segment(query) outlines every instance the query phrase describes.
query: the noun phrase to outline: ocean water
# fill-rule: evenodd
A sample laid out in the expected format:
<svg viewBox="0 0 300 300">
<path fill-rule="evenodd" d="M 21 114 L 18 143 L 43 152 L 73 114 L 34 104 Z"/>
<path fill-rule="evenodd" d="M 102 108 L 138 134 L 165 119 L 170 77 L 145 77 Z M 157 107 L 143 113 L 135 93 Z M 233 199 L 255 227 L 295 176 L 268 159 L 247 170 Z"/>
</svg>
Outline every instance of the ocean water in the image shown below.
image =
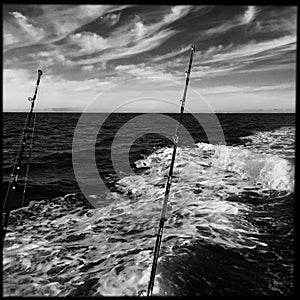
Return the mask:
<svg viewBox="0 0 300 300">
<path fill-rule="evenodd" d="M 105 116 L 100 114 L 90 114 L 79 148 L 80 155 L 85 156 L 95 125 L 99 119 L 104 121 L 95 142 L 95 159 L 100 177 L 105 184 L 103 192 L 96 194 L 92 192 L 99 186 L 99 178 L 89 178 L 89 164 L 82 166 L 82 174 L 91 190 L 91 195 L 82 195 L 72 168 L 72 140 L 80 114 L 62 113 L 37 113 L 32 158 L 25 201 L 26 207 L 21 208 L 22 175 L 20 181 L 20 195 L 9 204 L 12 209 L 10 221 L 3 252 L 3 296 L 128 296 L 141 295 L 148 285 L 156 236 L 172 151 L 171 137 L 148 133 L 136 139 L 130 147 L 129 162 L 133 171 L 127 174 L 115 171 L 111 157 L 112 147 L 122 158 L 132 132 L 127 130 L 117 145 L 113 144 L 115 135 L 123 125 L 137 117 L 137 114 L 112 114 L 104 120 Z M 193 147 L 187 143 L 180 143 L 177 152 L 165 226 L 154 288 L 154 295 L 199 296 L 269 296 L 292 295 L 294 290 L 294 208 L 295 114 L 217 114 L 224 133 L 226 144 L 208 140 L 205 131 L 192 115 L 184 114 L 183 124 L 196 143 Z M 3 118 L 3 185 L 5 189 L 11 172 L 26 115 L 21 113 L 4 113 Z M 199 115 L 202 126 L 206 121 L 207 115 Z M 179 131 L 179 141 L 183 141 L 184 132 Z M 168 114 L 172 118 L 178 120 L 179 114 Z M 98 205 L 94 209 L 87 199 Z M 163 124 L 173 131 L 173 125 Z"/>
</svg>

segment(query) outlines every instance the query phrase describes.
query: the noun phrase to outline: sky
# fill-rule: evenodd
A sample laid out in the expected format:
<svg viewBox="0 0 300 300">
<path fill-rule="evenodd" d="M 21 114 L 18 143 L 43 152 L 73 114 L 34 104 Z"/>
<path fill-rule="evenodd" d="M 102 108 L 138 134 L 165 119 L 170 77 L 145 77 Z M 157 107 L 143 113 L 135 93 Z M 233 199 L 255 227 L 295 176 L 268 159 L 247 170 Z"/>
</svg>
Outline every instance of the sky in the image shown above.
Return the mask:
<svg viewBox="0 0 300 300">
<path fill-rule="evenodd" d="M 182 98 L 191 51 L 191 44 L 195 45 L 196 51 L 194 56 L 186 102 L 186 110 L 193 113 L 210 112 L 295 112 L 297 6 L 226 6 L 114 5 L 3 5 L 3 111 L 25 111 L 29 109 L 28 97 L 33 95 L 38 69 L 43 71 L 36 107 L 37 111 L 56 112 L 60 111 L 125 112 L 178 112 L 178 106 Z"/>
</svg>

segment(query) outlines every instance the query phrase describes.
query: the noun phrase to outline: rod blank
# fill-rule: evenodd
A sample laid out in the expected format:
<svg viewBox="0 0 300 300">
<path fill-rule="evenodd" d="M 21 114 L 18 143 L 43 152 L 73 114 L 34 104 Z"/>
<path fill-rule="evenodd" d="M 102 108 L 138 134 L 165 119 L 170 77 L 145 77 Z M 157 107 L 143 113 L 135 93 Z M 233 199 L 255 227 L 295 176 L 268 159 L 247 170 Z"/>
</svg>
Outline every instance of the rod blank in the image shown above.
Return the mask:
<svg viewBox="0 0 300 300">
<path fill-rule="evenodd" d="M 174 164 L 176 155 L 177 145 L 177 131 L 179 127 L 182 123 L 184 108 L 189 80 L 195 48 L 192 44 L 191 50 L 191 54 L 188 69 L 186 73 L 186 82 L 185 86 L 182 101 L 181 99 L 180 118 L 179 123 L 176 129 L 173 147 L 173 151 L 171 163 L 167 180 L 166 188 L 164 198 L 160 221 L 156 241 L 152 266 L 149 283 L 148 285 L 147 296 L 152 296 L 153 290 L 156 271 L 158 261 L 159 253 L 162 237 L 164 225 L 167 206 L 171 185 L 173 173 Z"/>
</svg>

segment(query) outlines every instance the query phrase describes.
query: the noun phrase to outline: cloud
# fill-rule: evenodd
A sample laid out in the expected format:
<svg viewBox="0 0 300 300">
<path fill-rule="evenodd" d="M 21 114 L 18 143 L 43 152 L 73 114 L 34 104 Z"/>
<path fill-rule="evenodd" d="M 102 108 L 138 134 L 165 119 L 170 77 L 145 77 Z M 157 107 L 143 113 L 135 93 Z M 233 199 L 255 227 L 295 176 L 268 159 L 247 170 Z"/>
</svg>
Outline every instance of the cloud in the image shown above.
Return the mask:
<svg viewBox="0 0 300 300">
<path fill-rule="evenodd" d="M 210 77 L 221 76 L 229 73 L 241 67 L 241 65 L 239 64 L 231 64 L 227 65 L 223 65 L 213 66 L 214 65 L 206 66 L 197 66 L 192 69 L 191 77 L 194 78 L 199 78 Z"/>
<path fill-rule="evenodd" d="M 223 53 L 218 53 L 213 56 L 211 60 L 205 61 L 210 63 L 217 62 L 227 60 L 234 60 L 239 59 L 237 60 L 243 59 L 247 57 L 253 56 L 266 51 L 276 50 L 277 51 L 282 51 L 286 49 L 294 49 L 296 41 L 296 36 L 284 36 L 282 37 L 270 40 L 259 42 L 258 43 L 254 41 L 246 43 L 247 44 L 237 46 L 231 51 Z M 291 44 L 294 46 L 291 48 Z M 275 54 L 271 52 L 270 54 Z"/>
<path fill-rule="evenodd" d="M 115 72 L 116 70 L 118 74 L 123 75 L 127 75 L 128 78 L 125 77 L 126 79 L 131 78 L 146 79 L 151 78 L 157 78 L 171 80 L 176 80 L 176 76 L 170 73 L 168 73 L 157 67 L 150 66 L 146 66 L 143 62 L 142 64 L 134 65 L 133 64 L 127 65 L 119 65 L 115 67 Z"/>
<path fill-rule="evenodd" d="M 191 49 L 191 45 L 187 45 L 189 46 L 184 46 L 177 50 L 172 51 L 167 53 L 163 55 L 157 56 L 152 59 L 153 62 L 156 62 L 161 61 L 167 59 L 173 58 L 182 54 Z"/>
<path fill-rule="evenodd" d="M 262 65 L 258 67 L 249 67 L 249 68 L 236 71 L 234 72 L 239 73 L 246 73 L 263 72 L 271 71 L 290 70 L 295 70 L 296 68 L 295 63 L 291 62 L 292 63 L 285 63 L 287 62 L 282 63 L 278 62 L 279 63 L 273 63 L 269 65 Z"/>
<path fill-rule="evenodd" d="M 242 25 L 243 24 L 247 24 L 251 22 L 255 17 L 257 13 L 257 10 L 255 6 L 248 6 L 248 7 L 243 16 L 241 20 Z"/>
<path fill-rule="evenodd" d="M 75 66 L 76 65 L 95 64 L 105 61 L 113 60 L 117 59 L 124 58 L 149 51 L 159 46 L 165 41 L 176 33 L 177 31 L 165 29 L 167 30 L 162 30 L 155 34 L 149 37 L 143 39 L 139 42 L 129 46 L 121 47 L 113 49 L 105 53 L 99 55 L 95 58 L 87 58 L 79 59 L 73 62 Z M 107 42 L 110 43 L 109 39 Z"/>
<path fill-rule="evenodd" d="M 188 6 L 178 5 L 180 6 L 175 6 L 171 8 L 171 12 L 168 14 L 164 16 L 162 23 L 170 23 L 175 21 L 181 18 L 186 15 L 190 11 L 191 7 L 192 6 Z"/>
<path fill-rule="evenodd" d="M 3 42 L 4 40 L 4 45 L 7 46 L 18 42 L 19 41 L 16 36 L 15 36 L 11 33 L 4 33 L 4 38 Z"/>
<path fill-rule="evenodd" d="M 48 73 L 55 65 L 66 67 L 71 66 L 71 61 L 67 59 L 65 51 L 62 51 L 56 48 L 50 46 L 49 50 L 35 52 L 29 53 L 27 55 L 27 62 L 30 63 L 34 64 L 34 65 Z"/>
<path fill-rule="evenodd" d="M 128 47 L 120 51 L 120 56 L 118 57 L 125 57 L 140 53 L 142 53 L 153 49 L 160 45 L 169 38 L 174 35 L 177 31 L 173 30 L 166 29 L 158 32 L 158 33 L 146 38 L 145 38 L 138 43 L 131 47 Z"/>
<path fill-rule="evenodd" d="M 214 35 L 223 34 L 231 29 L 239 26 L 248 24 L 253 21 L 258 12 L 255 6 L 249 6 L 246 10 L 243 15 L 238 15 L 237 17 L 233 18 L 226 22 L 227 21 L 222 20 L 220 25 L 208 29 L 200 33 L 204 36 L 210 36 Z"/>
<path fill-rule="evenodd" d="M 41 28 L 36 28 L 29 22 L 28 18 L 23 15 L 19 12 L 12 12 L 11 15 L 13 15 L 15 19 L 15 22 L 21 27 L 22 31 L 26 33 L 27 35 L 36 40 L 42 38 L 44 35 L 44 30 Z"/>
<path fill-rule="evenodd" d="M 118 23 L 121 15 L 121 11 L 120 13 L 111 13 L 107 14 L 101 18 L 104 20 L 108 23 L 109 23 L 110 26 L 113 26 Z"/>
<path fill-rule="evenodd" d="M 42 5 L 41 8 L 44 14 L 41 19 L 46 22 L 47 28 L 51 30 L 56 37 L 63 38 L 68 34 L 85 25 L 108 13 L 110 13 L 116 10 L 122 10 L 128 6 L 106 5 L 67 5 L 63 6 L 51 5 Z"/>
<path fill-rule="evenodd" d="M 293 35 L 297 35 L 297 8 L 292 6 L 290 7 L 281 7 L 281 14 L 279 15 L 271 9 L 267 11 L 263 11 L 263 15 L 257 22 L 255 28 L 252 29 L 261 34 L 275 33 L 279 33 Z"/>
<path fill-rule="evenodd" d="M 183 6 L 174 6 L 172 7 L 170 12 L 159 18 L 158 21 L 145 25 L 140 19 L 140 17 L 137 17 L 138 21 L 135 22 L 135 26 L 134 27 L 131 31 L 135 36 L 138 40 L 158 32 L 162 27 L 165 27 L 170 24 L 182 18 L 189 13 L 189 12 L 191 8 L 190 6 L 185 6 L 181 5 Z"/>
<path fill-rule="evenodd" d="M 79 33 L 73 34 L 68 38 L 72 41 L 71 42 L 79 46 L 80 48 L 80 53 L 88 54 L 100 51 L 109 48 L 109 44 L 107 40 L 96 34 L 91 32 L 81 32 Z"/>
<path fill-rule="evenodd" d="M 296 36 L 292 35 L 288 35 L 273 39 L 265 40 L 258 42 L 254 40 L 248 42 L 244 44 L 236 44 L 231 43 L 226 46 L 218 45 L 209 47 L 208 50 L 196 52 L 191 76 L 194 78 L 202 78 L 209 77 L 224 76 L 227 74 L 233 74 L 244 73 L 257 71 L 261 72 L 275 70 L 292 70 L 292 65 L 295 60 L 296 40 Z M 176 62 L 172 60 L 168 62 L 169 67 Z M 177 66 L 181 66 L 183 62 L 181 61 L 176 61 Z"/>
<path fill-rule="evenodd" d="M 137 22 L 135 26 L 131 31 L 137 38 L 137 39 L 141 39 L 147 32 L 146 28 L 143 24 L 143 23 L 139 21 L 140 22 Z"/>
<path fill-rule="evenodd" d="M 255 93 L 260 92 L 271 91 L 287 89 L 292 89 L 296 86 L 292 83 L 284 83 L 282 84 L 271 85 L 261 86 L 230 86 L 232 85 L 219 86 L 209 87 L 196 90 L 200 93 L 204 95 L 215 94 L 239 93 Z"/>
<path fill-rule="evenodd" d="M 68 37 L 68 44 L 69 48 L 73 45 L 79 47 L 79 52 L 74 49 L 66 54 L 70 62 L 74 63 L 74 65 L 99 64 L 100 62 L 129 57 L 141 53 L 149 51 L 159 46 L 166 40 L 175 34 L 177 31 L 166 28 L 168 24 L 181 18 L 189 12 L 190 8 L 189 6 L 176 6 L 171 8 L 171 11 L 158 21 L 145 25 L 139 16 L 130 22 L 126 23 L 112 31 L 108 38 L 102 38 L 98 33 L 84 31 L 70 34 Z M 108 18 L 113 19 L 115 23 L 119 18 L 119 14 L 112 17 L 112 13 L 109 18 L 105 15 L 103 18 Z M 94 57 L 83 57 L 88 54 L 96 56 Z M 69 32 L 71 25 L 69 23 Z M 84 9 L 89 12 L 88 8 Z M 99 52 L 104 51 L 103 54 Z M 165 27 L 165 29 L 160 28 Z"/>
<path fill-rule="evenodd" d="M 224 23 L 218 26 L 208 29 L 201 33 L 204 35 L 209 36 L 217 34 L 223 34 L 227 31 L 236 26 L 240 24 L 234 24 L 230 22 L 231 23 Z"/>
<path fill-rule="evenodd" d="M 33 43 L 35 43 L 42 39 L 45 35 L 44 29 L 38 26 L 34 26 L 32 22 L 25 16 L 19 12 L 15 11 L 10 13 L 9 12 L 10 19 L 4 21 L 4 50 L 8 49 L 15 45 L 20 46 L 24 46 Z"/>
<path fill-rule="evenodd" d="M 120 17 L 120 11 L 129 5 L 123 5 L 119 6 L 115 5 L 41 5 L 39 7 L 40 13 L 29 18 L 17 11 L 10 12 L 5 18 L 4 23 L 4 45 L 5 51 L 17 47 L 21 47 L 36 44 L 37 42 L 47 44 L 58 42 L 63 39 L 76 30 L 87 24 L 88 24 L 103 16 L 104 20 L 112 25 L 116 24 Z M 113 12 L 117 10 L 117 14 Z"/>
<path fill-rule="evenodd" d="M 83 65 L 82 70 L 86 71 L 90 71 L 95 67 L 92 65 L 86 65 L 88 66 L 84 66 Z"/>
<path fill-rule="evenodd" d="M 47 33 L 47 37 L 42 41 L 45 46 L 52 48 L 48 53 L 53 55 L 48 57 L 46 64 L 49 65 L 53 63 L 61 62 L 65 65 L 79 65 L 96 64 L 115 59 L 126 58 L 149 51 L 159 46 L 169 38 L 178 32 L 168 28 L 168 24 L 176 21 L 188 14 L 191 8 L 190 6 L 177 6 L 171 7 L 169 11 L 152 22 L 145 24 L 141 17 L 122 24 L 114 29 L 106 39 L 96 32 L 84 31 L 78 31 L 81 27 L 94 21 L 98 18 L 108 23 L 112 26 L 118 23 L 122 10 L 127 6 L 92 5 L 67 6 L 44 5 L 40 6 L 43 13 L 35 18 L 36 23 L 43 23 Z M 11 43 L 16 36 L 6 33 L 5 38 L 7 43 Z M 143 17 L 150 19 L 147 11 Z M 26 26 L 28 31 L 33 30 L 30 26 Z M 17 14 L 17 15 L 24 23 L 24 18 Z M 37 53 L 36 57 L 42 58 Z"/>
</svg>

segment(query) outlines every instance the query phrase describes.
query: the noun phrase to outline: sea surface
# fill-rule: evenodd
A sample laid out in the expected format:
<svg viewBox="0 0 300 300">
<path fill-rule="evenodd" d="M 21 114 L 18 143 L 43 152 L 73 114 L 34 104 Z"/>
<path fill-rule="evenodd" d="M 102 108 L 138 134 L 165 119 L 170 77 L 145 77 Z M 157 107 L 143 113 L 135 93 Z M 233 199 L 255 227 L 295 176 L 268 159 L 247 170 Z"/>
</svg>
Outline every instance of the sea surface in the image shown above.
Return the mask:
<svg viewBox="0 0 300 300">
<path fill-rule="evenodd" d="M 6 204 L 12 209 L 3 251 L 3 296 L 127 296 L 144 295 L 148 285 L 155 242 L 172 152 L 172 137 L 158 132 L 145 134 L 135 139 L 133 131 L 127 129 L 114 145 L 114 137 L 124 125 L 140 116 L 147 122 L 142 131 L 161 124 L 152 124 L 148 114 L 90 114 L 83 128 L 83 135 L 75 151 L 72 147 L 74 133 L 81 115 L 76 113 L 36 113 L 31 158 L 27 146 L 21 170 L 17 195 Z M 178 145 L 163 237 L 154 288 L 154 295 L 200 296 L 288 296 L 294 293 L 294 208 L 295 114 L 217 114 L 226 142 L 209 138 L 204 129 L 209 116 L 205 114 L 185 114 L 178 132 Z M 2 125 L 3 193 L 4 197 L 20 142 L 22 130 L 26 117 L 26 113 L 3 113 Z M 87 154 L 100 119 L 102 124 L 94 144 L 94 159 L 99 175 L 91 178 Z M 74 150 L 82 159 L 81 174 L 90 194 L 81 191 L 72 163 Z M 126 157 L 126 149 L 130 149 L 128 156 L 131 172 L 121 171 L 125 160 L 118 161 L 118 171 L 114 167 L 111 155 L 113 151 L 119 157 Z M 23 200 L 24 175 L 31 159 L 26 193 Z M 161 128 L 169 127 L 169 132 L 175 132 L 174 124 L 163 122 Z M 184 143 L 186 132 L 192 137 L 194 144 Z M 179 120 L 179 114 L 167 114 L 174 120 Z M 212 123 L 208 125 L 212 133 L 216 129 Z"/>
</svg>

